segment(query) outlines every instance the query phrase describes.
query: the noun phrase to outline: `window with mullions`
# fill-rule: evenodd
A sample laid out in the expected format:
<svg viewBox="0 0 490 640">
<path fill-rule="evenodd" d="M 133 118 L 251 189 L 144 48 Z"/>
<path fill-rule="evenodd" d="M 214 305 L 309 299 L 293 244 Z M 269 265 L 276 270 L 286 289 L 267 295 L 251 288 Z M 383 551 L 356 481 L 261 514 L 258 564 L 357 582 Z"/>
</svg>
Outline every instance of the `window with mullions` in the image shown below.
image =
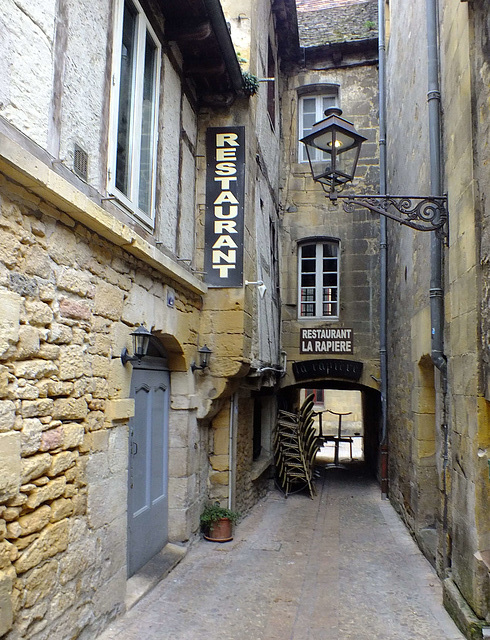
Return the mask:
<svg viewBox="0 0 490 640">
<path fill-rule="evenodd" d="M 305 95 L 300 97 L 299 108 L 299 138 L 300 140 L 310 133 L 314 124 L 320 121 L 325 117 L 324 113 L 326 109 L 338 106 L 338 94 L 336 89 L 332 89 L 330 92 L 316 95 Z M 308 162 L 305 145 L 300 142 L 299 153 L 299 162 Z M 311 159 L 319 161 L 326 159 L 326 154 L 319 150 L 314 150 L 317 155 Z"/>
<path fill-rule="evenodd" d="M 127 208 L 143 221 L 152 226 L 154 222 L 154 209 L 157 139 L 157 125 L 161 47 L 139 3 L 135 0 L 119 0 L 115 33 L 113 88 L 111 138 L 111 158 L 109 172 L 109 191 Z"/>
<path fill-rule="evenodd" d="M 306 243 L 299 246 L 299 263 L 298 267 L 299 275 L 299 318 L 338 318 L 339 314 L 339 242 L 335 240 L 330 240 L 313 243 Z"/>
</svg>

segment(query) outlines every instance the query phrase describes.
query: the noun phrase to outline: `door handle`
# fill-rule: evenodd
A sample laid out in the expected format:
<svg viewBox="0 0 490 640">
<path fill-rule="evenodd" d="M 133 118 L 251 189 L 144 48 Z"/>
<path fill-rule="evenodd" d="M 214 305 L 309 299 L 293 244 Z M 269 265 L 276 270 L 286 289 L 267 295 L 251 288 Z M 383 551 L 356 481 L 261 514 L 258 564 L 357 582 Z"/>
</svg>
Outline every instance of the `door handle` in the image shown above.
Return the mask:
<svg viewBox="0 0 490 640">
<path fill-rule="evenodd" d="M 131 455 L 136 455 L 138 451 L 138 446 L 136 442 L 132 442 L 131 445 Z"/>
</svg>

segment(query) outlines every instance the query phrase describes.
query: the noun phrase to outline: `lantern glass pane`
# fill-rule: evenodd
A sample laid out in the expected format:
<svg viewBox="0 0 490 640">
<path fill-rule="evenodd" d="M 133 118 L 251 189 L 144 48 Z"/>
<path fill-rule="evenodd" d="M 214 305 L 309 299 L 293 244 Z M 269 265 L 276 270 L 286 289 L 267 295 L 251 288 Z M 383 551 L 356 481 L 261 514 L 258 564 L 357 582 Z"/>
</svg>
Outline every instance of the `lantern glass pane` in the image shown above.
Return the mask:
<svg viewBox="0 0 490 640">
<path fill-rule="evenodd" d="M 134 352 L 136 356 L 141 357 L 145 356 L 148 351 L 149 341 L 149 336 L 147 335 L 138 334 L 134 336 Z"/>
</svg>

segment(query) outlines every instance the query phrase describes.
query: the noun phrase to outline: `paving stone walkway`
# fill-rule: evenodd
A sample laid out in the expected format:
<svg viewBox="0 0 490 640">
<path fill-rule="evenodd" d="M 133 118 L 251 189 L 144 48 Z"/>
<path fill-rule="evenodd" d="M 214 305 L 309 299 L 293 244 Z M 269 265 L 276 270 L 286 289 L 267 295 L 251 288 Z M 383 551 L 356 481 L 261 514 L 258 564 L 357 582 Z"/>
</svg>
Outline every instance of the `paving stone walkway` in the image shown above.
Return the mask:
<svg viewBox="0 0 490 640">
<path fill-rule="evenodd" d="M 317 484 L 318 494 L 313 501 L 305 494 L 290 495 L 287 500 L 277 491 L 271 492 L 236 528 L 234 541 L 222 544 L 200 540 L 170 575 L 100 636 L 100 640 L 198 640 L 212 638 L 223 640 L 457 640 L 463 639 L 441 604 L 441 585 L 431 566 L 422 555 L 388 501 L 381 499 L 379 486 L 360 472 L 329 469 Z"/>
</svg>

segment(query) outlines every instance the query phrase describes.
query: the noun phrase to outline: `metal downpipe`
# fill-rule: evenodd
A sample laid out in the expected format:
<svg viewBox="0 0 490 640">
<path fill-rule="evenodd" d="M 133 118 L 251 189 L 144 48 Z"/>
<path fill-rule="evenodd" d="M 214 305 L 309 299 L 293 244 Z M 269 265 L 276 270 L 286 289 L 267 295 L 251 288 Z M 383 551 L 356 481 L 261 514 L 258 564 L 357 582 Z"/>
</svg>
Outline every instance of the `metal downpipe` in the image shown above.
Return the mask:
<svg viewBox="0 0 490 640">
<path fill-rule="evenodd" d="M 439 65 L 437 11 L 437 0 L 427 0 L 428 73 L 428 95 L 430 162 L 430 175 L 431 195 L 436 196 L 442 195 L 441 160 L 441 133 L 440 110 L 441 98 L 439 80 Z M 447 362 L 444 352 L 443 334 L 444 306 L 443 274 L 442 270 L 443 258 L 443 238 L 435 233 L 431 233 L 431 271 L 430 294 L 431 324 L 431 356 L 433 364 L 441 371 L 442 375 L 446 378 Z"/>
<path fill-rule="evenodd" d="M 434 365 L 440 372 L 442 397 L 440 422 L 442 439 L 442 486 L 443 500 L 441 517 L 442 521 L 441 553 L 442 557 L 442 569 L 446 570 L 449 565 L 448 524 L 448 484 L 447 480 L 448 468 L 449 433 L 447 418 L 447 359 L 444 353 L 444 304 L 443 257 L 444 242 L 443 237 L 433 232 L 431 236 L 431 270 L 430 293 L 431 329 L 431 358 Z M 442 194 L 441 130 L 441 98 L 439 78 L 438 19 L 438 9 L 437 0 L 426 0 L 428 61 L 428 101 L 429 125 L 431 194 L 437 196 Z"/>
<path fill-rule="evenodd" d="M 381 489 L 383 497 L 388 495 L 388 454 L 387 431 L 387 351 L 387 220 L 385 216 L 380 216 L 380 362 L 381 384 L 381 417 L 382 421 L 380 442 L 381 454 Z M 386 128 L 386 86 L 385 82 L 386 72 L 385 66 L 386 56 L 385 13 L 385 0 L 378 0 L 378 26 L 379 60 L 379 126 L 380 182 L 379 191 L 381 195 L 387 195 L 387 169 Z"/>
</svg>

